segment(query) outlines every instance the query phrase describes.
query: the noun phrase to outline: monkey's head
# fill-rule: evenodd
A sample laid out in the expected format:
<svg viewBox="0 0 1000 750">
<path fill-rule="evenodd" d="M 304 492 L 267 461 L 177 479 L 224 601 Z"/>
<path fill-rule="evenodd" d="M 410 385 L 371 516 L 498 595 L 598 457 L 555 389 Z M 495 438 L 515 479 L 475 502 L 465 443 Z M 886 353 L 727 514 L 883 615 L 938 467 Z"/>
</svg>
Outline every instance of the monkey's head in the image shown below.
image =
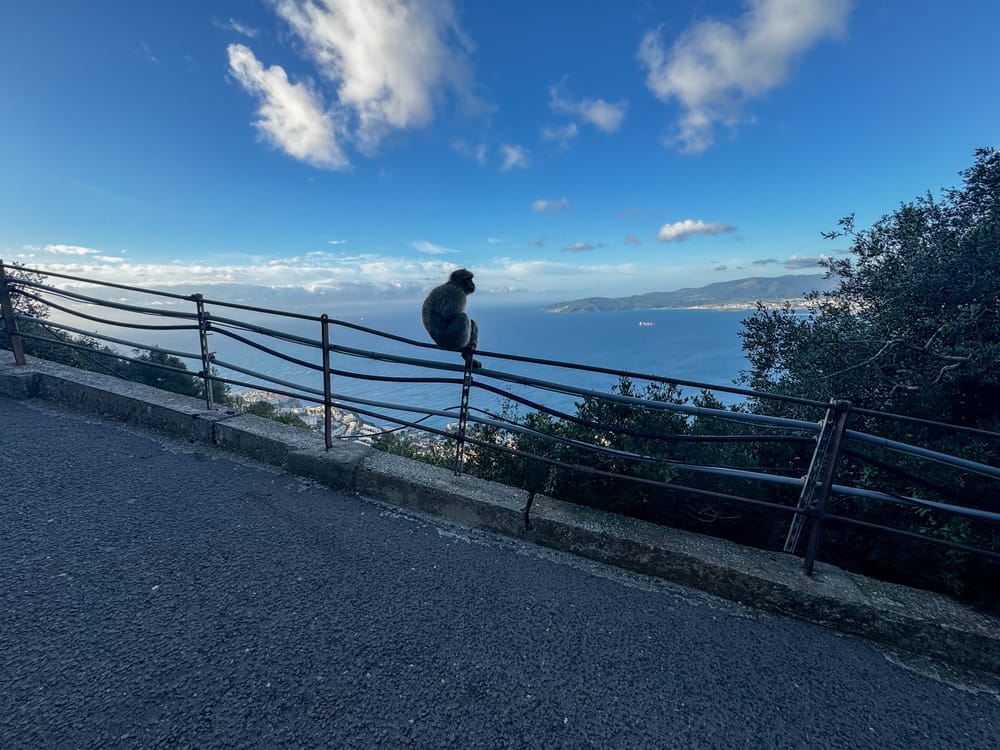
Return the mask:
<svg viewBox="0 0 1000 750">
<path fill-rule="evenodd" d="M 450 276 L 449 281 L 456 285 L 468 294 L 474 293 L 476 287 L 473 281 L 473 273 L 465 268 L 453 271 Z"/>
</svg>

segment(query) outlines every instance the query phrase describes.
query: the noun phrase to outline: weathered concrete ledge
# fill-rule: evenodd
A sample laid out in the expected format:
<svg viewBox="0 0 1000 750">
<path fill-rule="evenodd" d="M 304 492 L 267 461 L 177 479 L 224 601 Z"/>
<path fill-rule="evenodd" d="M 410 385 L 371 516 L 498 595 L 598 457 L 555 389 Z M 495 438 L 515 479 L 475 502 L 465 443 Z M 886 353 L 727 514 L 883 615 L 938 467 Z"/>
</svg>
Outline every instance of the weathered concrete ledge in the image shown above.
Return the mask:
<svg viewBox="0 0 1000 750">
<path fill-rule="evenodd" d="M 797 557 L 740 546 L 723 540 L 675 530 L 541 496 L 532 502 L 529 528 L 524 524 L 529 495 L 521 490 L 467 476 L 457 477 L 449 470 L 382 453 L 362 444 L 340 441 L 328 452 L 317 434 L 258 417 L 226 411 L 206 412 L 202 401 L 32 358 L 25 367 L 16 367 L 9 352 L 0 352 L 0 395 L 18 399 L 38 398 L 170 433 L 195 442 L 209 443 L 341 490 L 445 518 L 465 526 L 497 532 L 689 586 L 765 610 L 802 618 L 917 654 L 1000 674 L 1000 621 L 937 594 L 864 578 L 821 563 L 812 578 L 804 575 Z"/>
</svg>

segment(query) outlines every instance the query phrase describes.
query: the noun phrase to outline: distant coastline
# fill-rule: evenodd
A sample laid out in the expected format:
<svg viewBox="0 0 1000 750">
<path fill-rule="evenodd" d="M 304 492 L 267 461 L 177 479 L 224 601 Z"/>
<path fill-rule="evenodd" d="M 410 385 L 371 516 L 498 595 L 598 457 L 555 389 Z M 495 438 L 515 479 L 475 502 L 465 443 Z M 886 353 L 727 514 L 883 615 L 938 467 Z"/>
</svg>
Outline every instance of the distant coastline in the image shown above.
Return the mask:
<svg viewBox="0 0 1000 750">
<path fill-rule="evenodd" d="M 602 312 L 621 310 L 744 310 L 749 311 L 755 309 L 758 303 L 777 306 L 789 302 L 794 306 L 806 304 L 806 293 L 813 290 L 824 291 L 833 287 L 837 281 L 818 274 L 806 275 L 788 275 L 777 277 L 755 277 L 724 282 L 718 282 L 697 288 L 686 288 L 671 292 L 657 292 L 618 298 L 594 297 L 555 303 L 546 307 L 546 312 L 557 313 Z"/>
</svg>

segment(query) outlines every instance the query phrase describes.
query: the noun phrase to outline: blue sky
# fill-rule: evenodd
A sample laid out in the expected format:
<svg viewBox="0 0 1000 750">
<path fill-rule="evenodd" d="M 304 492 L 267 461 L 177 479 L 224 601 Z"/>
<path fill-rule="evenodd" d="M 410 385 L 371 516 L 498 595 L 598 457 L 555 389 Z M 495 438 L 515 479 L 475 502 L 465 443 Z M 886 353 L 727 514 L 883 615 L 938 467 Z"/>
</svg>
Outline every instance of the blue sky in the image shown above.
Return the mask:
<svg viewBox="0 0 1000 750">
<path fill-rule="evenodd" d="M 754 275 L 817 272 L 816 257 L 845 249 L 819 236 L 852 211 L 863 227 L 916 195 L 957 184 L 975 149 L 1000 141 L 1000 4 L 980 0 L 851 2 L 847 0 L 481 2 L 397 0 L 69 1 L 3 3 L 0 15 L 0 257 L 121 282 L 197 289 L 223 282 L 328 292 L 343 300 L 415 297 L 460 265 L 476 271 L 481 303 L 491 299 L 545 301 L 668 290 Z"/>
</svg>

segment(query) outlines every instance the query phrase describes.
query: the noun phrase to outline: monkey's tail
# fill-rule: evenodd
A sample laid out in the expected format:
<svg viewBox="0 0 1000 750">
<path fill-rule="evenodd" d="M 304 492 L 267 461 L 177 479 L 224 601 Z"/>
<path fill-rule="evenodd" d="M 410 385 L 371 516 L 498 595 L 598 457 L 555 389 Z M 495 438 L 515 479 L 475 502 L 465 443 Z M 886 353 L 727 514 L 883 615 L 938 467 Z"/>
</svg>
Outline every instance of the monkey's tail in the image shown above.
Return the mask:
<svg viewBox="0 0 1000 750">
<path fill-rule="evenodd" d="M 475 339 L 461 350 L 461 355 L 467 364 L 468 366 L 471 362 L 471 368 L 481 368 L 482 366 L 480 361 L 475 359 L 474 356 L 476 349 Z"/>
<path fill-rule="evenodd" d="M 471 349 L 462 350 L 462 356 L 468 366 L 470 364 L 473 369 L 482 368 L 482 363 L 474 357 L 475 348 Z"/>
</svg>

